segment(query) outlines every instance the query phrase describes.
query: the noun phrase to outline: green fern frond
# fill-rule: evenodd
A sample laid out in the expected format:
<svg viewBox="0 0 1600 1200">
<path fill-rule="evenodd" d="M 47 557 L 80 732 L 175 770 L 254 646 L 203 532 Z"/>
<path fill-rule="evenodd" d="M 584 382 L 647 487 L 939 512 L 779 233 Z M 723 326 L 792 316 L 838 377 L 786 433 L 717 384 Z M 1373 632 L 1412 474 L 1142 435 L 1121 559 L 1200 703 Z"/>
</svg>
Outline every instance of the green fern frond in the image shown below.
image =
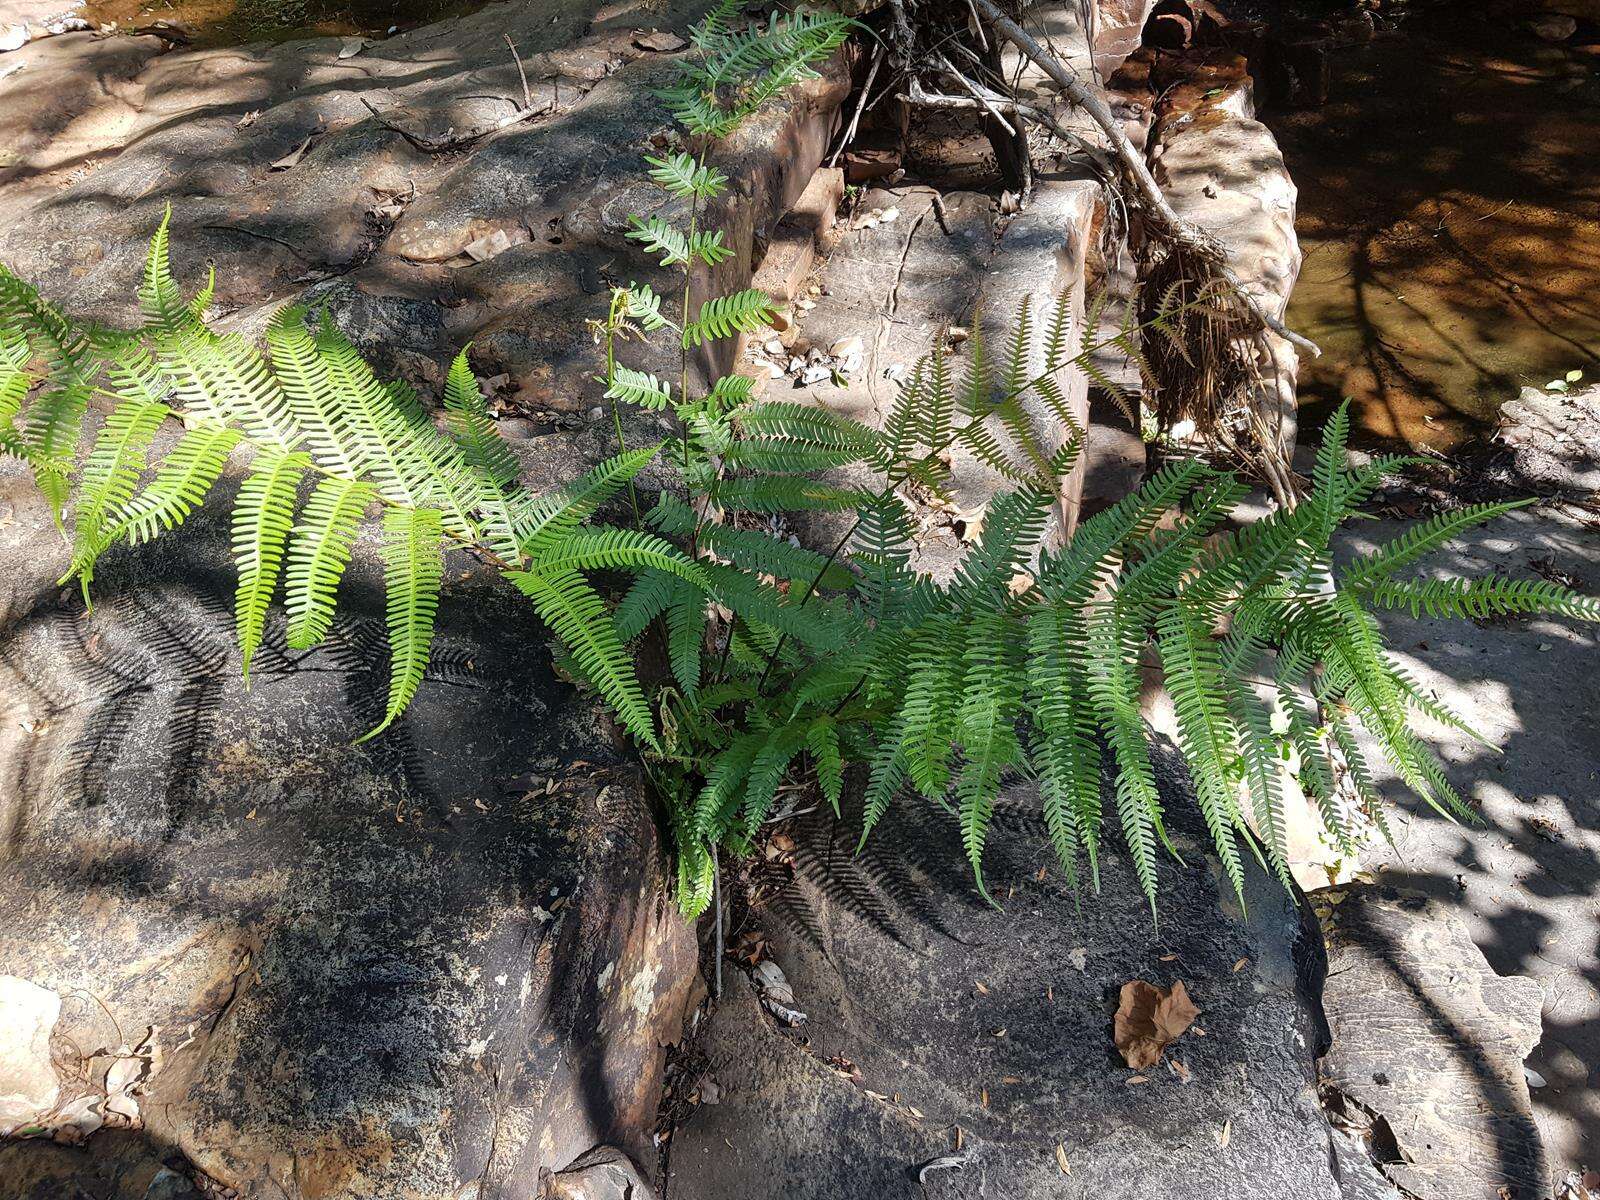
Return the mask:
<svg viewBox="0 0 1600 1200">
<path fill-rule="evenodd" d="M 1340 585 L 1355 591 L 1412 563 L 1470 529 L 1526 506 L 1531 500 L 1469 505 L 1437 515 L 1411 527 L 1398 537 L 1373 552 L 1354 559 L 1340 574 Z"/>
<path fill-rule="evenodd" d="M 66 578 L 79 578 L 86 603 L 95 562 L 107 545 L 105 531 L 132 498 L 146 463 L 146 454 L 156 432 L 171 411 L 163 404 L 151 401 L 134 401 L 117 406 L 108 416 L 79 475 L 76 502 L 73 562 Z"/>
<path fill-rule="evenodd" d="M 683 329 L 681 336 L 684 348 L 694 348 L 706 341 L 726 338 L 742 333 L 753 333 L 767 329 L 775 315 L 770 299 L 764 292 L 754 289 L 747 289 L 705 301 L 700 307 L 698 316 Z"/>
<path fill-rule="evenodd" d="M 615 366 L 604 398 L 622 401 L 655 411 L 665 409 L 671 405 L 671 384 L 651 374 L 620 365 Z"/>
<path fill-rule="evenodd" d="M 1087 627 L 1079 610 L 1045 605 L 1029 616 L 1027 680 L 1036 737 L 1033 759 L 1040 778 L 1041 797 L 1048 836 L 1069 881 L 1076 882 L 1079 847 L 1087 854 L 1093 887 L 1098 888 L 1098 856 L 1101 819 L 1101 751 L 1097 718 L 1092 707 L 1086 667 L 1089 653 Z"/>
<path fill-rule="evenodd" d="M 666 327 L 675 327 L 662 311 L 662 299 L 650 286 L 631 282 L 625 292 L 625 314 L 645 331 L 650 332 Z"/>
<path fill-rule="evenodd" d="M 1167 689 L 1171 695 L 1177 720 L 1178 742 L 1191 766 L 1199 807 L 1235 893 L 1242 898 L 1244 886 L 1243 866 L 1233 834 L 1239 819 L 1236 797 L 1240 776 L 1237 736 L 1228 709 L 1229 685 L 1224 675 L 1220 650 L 1210 635 L 1209 614 L 1199 613 L 1180 600 L 1161 615 L 1158 638 Z"/>
<path fill-rule="evenodd" d="M 613 625 L 603 601 L 575 570 L 546 575 L 534 570 L 507 572 L 507 579 L 532 602 L 536 611 L 569 650 L 585 677 L 616 712 L 628 732 L 658 753 L 661 749 L 651 713 L 626 648 Z"/>
<path fill-rule="evenodd" d="M 831 716 L 825 714 L 815 719 L 806 731 L 806 747 L 812 758 L 816 771 L 818 782 L 824 797 L 837 816 L 843 791 L 844 762 L 841 752 L 838 726 Z"/>
<path fill-rule="evenodd" d="M 102 541 L 108 545 L 124 537 L 133 544 L 151 541 L 161 532 L 176 527 L 196 508 L 201 505 L 221 475 L 231 453 L 243 437 L 238 431 L 207 422 L 199 422 L 187 431 L 161 462 L 159 470 L 143 491 L 121 508 L 114 523 L 103 532 Z"/>
<path fill-rule="evenodd" d="M 702 682 L 702 658 L 708 620 L 707 596 L 697 583 L 682 576 L 673 576 L 670 585 L 670 598 L 665 611 L 665 620 L 669 661 L 674 675 L 687 696 L 695 696 Z"/>
<path fill-rule="evenodd" d="M 494 488 L 503 490 L 515 482 L 518 475 L 518 464 L 509 447 L 499 433 L 469 362 L 467 349 L 463 349 L 452 361 L 445 381 L 443 403 L 451 433 L 470 465 Z"/>
<path fill-rule="evenodd" d="M 1097 707 L 1100 723 L 1118 768 L 1114 793 L 1122 830 L 1138 882 L 1154 912 L 1156 894 L 1155 847 L 1162 810 L 1148 753 L 1139 703 L 1138 658 L 1142 635 L 1124 608 L 1113 600 L 1095 612 L 1089 623 L 1089 644 L 1092 656 L 1088 690 Z"/>
<path fill-rule="evenodd" d="M 808 511 L 831 512 L 852 510 L 873 500 L 872 493 L 793 476 L 754 476 L 720 480 L 716 485 L 713 498 L 716 504 L 727 510 L 767 514 Z"/>
<path fill-rule="evenodd" d="M 1492 616 L 1546 613 L 1587 621 L 1600 621 L 1600 600 L 1547 581 L 1490 576 L 1473 579 L 1416 580 L 1402 581 L 1379 579 L 1365 591 L 1372 603 L 1385 608 L 1405 608 L 1415 617 L 1484 619 Z"/>
<path fill-rule="evenodd" d="M 574 571 L 633 569 L 648 569 L 676 575 L 702 588 L 709 584 L 702 569 L 670 543 L 639 530 L 610 528 L 601 530 L 573 532 L 537 556 L 537 566 L 541 572 L 558 575 Z"/>
<path fill-rule="evenodd" d="M 194 328 L 198 323 L 197 316 L 183 295 L 171 273 L 169 231 L 172 210 L 169 203 L 151 242 L 137 293 L 141 308 L 149 328 L 168 334 L 174 334 Z"/>
<path fill-rule="evenodd" d="M 665 218 L 658 215 L 645 218 L 635 216 L 631 218 L 633 227 L 625 236 L 629 239 L 639 242 L 647 253 L 660 256 L 659 261 L 661 266 L 668 267 L 689 262 L 691 254 L 688 235 L 674 226 Z"/>
<path fill-rule="evenodd" d="M 680 151 L 660 158 L 646 155 L 645 161 L 651 167 L 647 175 L 662 189 L 679 198 L 696 197 L 701 200 L 713 199 L 725 192 L 729 178 L 719 170 L 698 161 L 692 155 Z"/>
</svg>

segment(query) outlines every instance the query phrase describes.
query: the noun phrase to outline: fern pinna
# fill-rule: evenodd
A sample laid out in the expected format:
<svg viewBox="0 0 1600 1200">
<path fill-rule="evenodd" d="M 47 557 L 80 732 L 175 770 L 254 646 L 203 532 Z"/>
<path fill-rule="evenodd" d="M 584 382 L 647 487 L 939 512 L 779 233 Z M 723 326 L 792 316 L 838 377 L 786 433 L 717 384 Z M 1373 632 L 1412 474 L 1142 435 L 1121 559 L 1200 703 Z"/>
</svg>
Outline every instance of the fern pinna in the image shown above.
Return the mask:
<svg viewBox="0 0 1600 1200">
<path fill-rule="evenodd" d="M 655 730 L 626 650 L 586 572 L 645 567 L 701 585 L 704 573 L 676 548 L 648 532 L 590 527 L 587 519 L 652 460 L 654 447 L 621 454 L 553 494 L 534 495 L 517 486 L 515 460 L 496 432 L 463 351 L 451 366 L 443 396 L 450 432 L 441 434 L 408 387 L 382 383 L 330 321 L 287 306 L 268 326 L 264 356 L 240 336 L 215 334 L 201 320 L 211 289 L 188 299 L 171 276 L 165 222 L 152 242 L 139 292 L 146 324 L 134 333 L 76 328 L 18 277 L 0 267 L 0 449 L 27 461 L 64 528 L 69 516 L 73 555 L 66 580 L 77 579 L 87 603 L 99 558 L 119 542 L 142 544 L 177 526 L 206 499 L 231 461 L 243 475 L 233 505 L 231 543 L 238 570 L 235 623 L 246 677 L 276 596 L 284 597 L 289 645 L 307 649 L 324 639 L 333 621 L 338 589 L 364 522 L 377 517 L 392 668 L 387 711 L 368 738 L 388 727 L 412 700 L 427 665 L 447 549 L 469 552 L 504 572 L 566 644 L 573 659 L 641 743 L 655 745 Z M 77 452 L 93 397 L 108 405 L 85 455 Z M 184 427 L 163 453 L 156 450 L 163 428 L 176 421 Z"/>
</svg>

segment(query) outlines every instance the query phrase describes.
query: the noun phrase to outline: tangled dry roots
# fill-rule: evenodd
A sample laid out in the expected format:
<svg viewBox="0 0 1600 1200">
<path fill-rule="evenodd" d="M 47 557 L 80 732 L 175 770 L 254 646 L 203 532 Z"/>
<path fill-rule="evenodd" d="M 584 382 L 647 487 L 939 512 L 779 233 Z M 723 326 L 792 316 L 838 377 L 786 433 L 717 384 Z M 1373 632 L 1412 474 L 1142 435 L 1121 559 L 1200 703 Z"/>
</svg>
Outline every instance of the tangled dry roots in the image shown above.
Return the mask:
<svg viewBox="0 0 1600 1200">
<path fill-rule="evenodd" d="M 1282 434 L 1271 414 L 1261 412 L 1263 399 L 1275 393 L 1273 381 L 1267 378 L 1262 366 L 1275 361 L 1267 336 L 1221 272 L 1221 252 L 1164 239 L 1142 285 L 1140 320 L 1147 331 L 1144 348 L 1147 383 L 1159 427 L 1165 431 L 1189 420 L 1199 438 L 1265 481 L 1282 500 L 1291 500 L 1294 491 Z"/>
</svg>

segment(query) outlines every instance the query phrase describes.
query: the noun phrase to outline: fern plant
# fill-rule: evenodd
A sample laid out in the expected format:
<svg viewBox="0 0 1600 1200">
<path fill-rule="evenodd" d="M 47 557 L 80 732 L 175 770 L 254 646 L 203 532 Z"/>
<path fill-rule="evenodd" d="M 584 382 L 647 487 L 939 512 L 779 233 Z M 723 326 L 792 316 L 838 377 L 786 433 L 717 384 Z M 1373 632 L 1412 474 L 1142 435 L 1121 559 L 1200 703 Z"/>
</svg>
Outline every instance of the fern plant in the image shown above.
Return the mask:
<svg viewBox="0 0 1600 1200">
<path fill-rule="evenodd" d="M 238 571 L 235 624 L 246 678 L 276 596 L 284 596 L 289 646 L 302 650 L 320 643 L 332 624 L 339 586 L 365 522 L 378 517 L 392 667 L 387 712 L 368 738 L 388 727 L 412 700 L 427 665 L 447 549 L 469 553 L 499 569 L 562 638 L 576 663 L 642 744 L 655 745 L 655 732 L 631 663 L 587 572 L 646 566 L 699 585 L 704 573 L 676 548 L 645 531 L 591 528 L 587 519 L 652 460 L 654 446 L 608 459 L 561 491 L 536 496 L 517 485 L 515 459 L 497 435 L 464 351 L 451 363 L 443 398 L 451 434 L 440 433 L 408 387 L 380 382 L 334 324 L 291 305 L 278 313 L 267 330 L 265 356 L 238 335 L 216 335 L 202 321 L 212 285 L 190 299 L 171 277 L 165 221 L 152 241 L 139 293 L 146 324 L 134 333 L 77 328 L 18 277 L 0 267 L 0 450 L 26 460 L 73 545 L 66 581 L 78 580 L 87 604 L 98 561 L 114 545 L 146 543 L 182 523 L 209 495 L 232 460 L 244 474 L 233 503 L 231 544 Z M 104 402 L 106 413 L 80 462 L 76 452 L 91 399 Z"/>
<path fill-rule="evenodd" d="M 1307 497 L 1249 526 L 1229 524 L 1245 485 L 1199 460 L 1171 465 L 1060 544 L 1046 535 L 1054 502 L 1083 441 L 1058 381 L 1067 370 L 1092 371 L 1095 321 L 1075 326 L 1065 297 L 1040 314 L 1024 303 L 1008 346 L 994 354 L 976 329 L 959 365 L 939 350 L 911 373 L 879 429 L 807 404 L 755 397 L 752 381 L 733 374 L 692 395 L 689 350 L 766 327 L 771 303 L 755 290 L 694 300 L 696 274 L 728 257 L 724 235 L 700 220 L 729 184 L 705 154 L 736 113 L 804 74 L 849 31 L 843 19 L 802 13 L 740 31 L 726 2 L 698 29 L 676 108 L 699 147 L 648 160 L 650 179 L 688 209 L 688 226 L 640 218 L 629 236 L 680 278 L 676 298 L 637 283 L 615 289 L 597 326 L 618 442 L 623 404 L 672 415 L 676 432 L 663 456 L 675 478 L 646 511 L 633 482 L 663 447 L 626 448 L 565 487 L 540 495 L 523 489 L 462 352 L 451 365 L 442 396 L 448 432 L 439 432 L 409 388 L 379 381 L 329 319 L 286 307 L 268 327 L 265 351 L 204 325 L 213 285 L 188 298 L 171 277 L 165 222 L 154 238 L 139 293 L 146 323 L 133 334 L 78 326 L 0 267 L 0 451 L 27 461 L 73 547 L 68 572 L 89 599 L 98 561 L 115 546 L 161 537 L 205 502 L 226 470 L 242 476 L 231 512 L 238 635 L 246 674 L 280 593 L 292 646 L 311 647 L 326 635 L 362 529 L 377 524 L 392 667 L 384 730 L 413 699 L 427 662 L 447 552 L 468 553 L 503 574 L 559 638 L 572 668 L 618 713 L 663 800 L 677 848 L 679 904 L 692 917 L 711 903 L 719 848 L 741 854 L 800 791 L 839 812 L 847 787 L 858 787 L 863 843 L 896 798 L 913 789 L 954 813 L 980 891 L 986 838 L 1002 787 L 1017 775 L 1037 779 L 1044 827 L 1067 875 L 1094 885 L 1108 828 L 1119 832 L 1153 907 L 1165 823 L 1138 701 L 1144 663 L 1153 658 L 1176 705 L 1178 737 L 1216 853 L 1237 889 L 1250 852 L 1285 878 L 1283 763 L 1290 758 L 1335 837 L 1348 841 L 1346 792 L 1383 819 L 1365 747 L 1374 745 L 1426 803 L 1455 816 L 1467 810 L 1411 724 L 1417 714 L 1462 725 L 1389 656 L 1373 611 L 1391 607 L 1451 616 L 1540 613 L 1600 621 L 1600 603 L 1552 584 L 1507 579 L 1415 580 L 1405 570 L 1461 532 L 1516 505 L 1478 505 L 1423 522 L 1380 550 L 1336 567 L 1333 536 L 1401 459 L 1346 463 L 1347 412 L 1330 422 Z M 948 491 L 953 452 L 971 456 L 1006 481 L 953 575 L 935 578 L 915 557 L 909 495 Z M 633 344 L 669 337 L 680 360 L 675 382 L 621 362 Z M 799 517 L 843 527 L 826 552 L 800 544 L 781 523 Z M 591 518 L 627 488 L 635 519 L 631 528 L 596 526 Z M 665 668 L 640 678 L 633 650 L 656 643 Z M 1146 331 L 1171 334 L 1177 314 L 1157 306 Z M 621 573 L 620 600 L 595 586 L 593 572 Z M 1072 435 L 1058 450 L 1039 411 Z M 1136 357 L 1133 329 L 1108 340 Z M 1109 768 L 1111 812 L 1102 811 L 1102 773 Z"/>
</svg>

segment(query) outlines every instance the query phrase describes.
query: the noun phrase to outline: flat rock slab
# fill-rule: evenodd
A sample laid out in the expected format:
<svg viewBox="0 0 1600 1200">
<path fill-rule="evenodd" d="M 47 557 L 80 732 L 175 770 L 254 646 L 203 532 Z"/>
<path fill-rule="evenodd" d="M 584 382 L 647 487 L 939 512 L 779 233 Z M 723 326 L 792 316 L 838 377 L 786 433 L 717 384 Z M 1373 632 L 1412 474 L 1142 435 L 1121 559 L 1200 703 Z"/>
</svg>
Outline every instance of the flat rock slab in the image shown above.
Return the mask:
<svg viewBox="0 0 1600 1200">
<path fill-rule="evenodd" d="M 694 938 L 672 907 L 663 855 L 636 770 L 615 753 L 607 719 L 551 673 L 542 629 L 516 597 L 473 576 L 448 586 L 429 677 L 397 727 L 369 743 L 351 744 L 380 717 L 388 682 L 380 597 L 370 565 L 345 581 L 345 613 L 324 648 L 301 654 L 271 643 L 245 691 L 232 644 L 231 573 L 222 560 L 226 525 L 210 518 L 106 566 L 91 615 L 49 581 L 62 567 L 26 485 L 7 472 L 12 518 L 0 533 L 6 600 L 0 636 L 0 859 L 0 970 L 59 1000 L 50 1049 L 61 1095 L 23 1131 L 55 1136 L 0 1142 L 0 1198 L 187 1196 L 199 1176 L 253 1197 L 331 1200 L 534 1196 L 542 1171 L 558 1171 L 598 1142 L 649 1155 L 664 1044 L 678 1037 L 694 971 Z"/>
<path fill-rule="evenodd" d="M 1472 941 L 1465 924 L 1451 907 L 1422 895 L 1370 884 L 1318 892 L 1317 905 L 1323 915 L 1330 966 L 1325 1001 L 1334 1041 L 1322 1067 L 1323 1079 L 1353 1122 L 1365 1127 L 1378 1171 L 1407 1196 L 1433 1200 L 1499 1196 L 1504 1200 L 1542 1200 L 1550 1194 L 1550 1171 L 1532 1112 L 1522 1061 L 1540 1039 L 1542 990 L 1534 979 L 1497 976 Z"/>
<path fill-rule="evenodd" d="M 857 826 L 812 816 L 796 833 L 796 879 L 763 916 L 771 953 L 809 1019 L 797 1031 L 779 1027 L 738 972 L 696 1050 L 704 1054 L 719 1102 L 701 1106 L 671 1140 L 671 1194 L 703 1200 L 891 1200 L 930 1197 L 1235 1197 L 1338 1200 L 1330 1137 L 1315 1091 L 1320 941 L 1278 885 L 1253 876 L 1246 921 L 1223 894 L 1195 831 L 1179 826 L 1174 836 L 1192 866 L 1163 863 L 1161 925 L 1155 926 L 1120 849 L 1102 855 L 1102 896 L 1076 898 L 1053 863 L 1035 798 L 1018 788 L 1001 805 L 985 861 L 989 886 L 1006 911 L 991 909 L 976 895 L 954 824 L 930 807 L 904 804 L 883 820 L 862 856 L 853 855 Z M 1167 1061 L 1138 1073 L 1126 1067 L 1112 1044 L 1112 1017 L 1122 984 L 1138 977 L 1163 987 L 1182 979 L 1200 1009 L 1197 1026 L 1167 1050 Z M 1183 805 L 1181 777 L 1164 768 L 1166 796 Z"/>
<path fill-rule="evenodd" d="M 923 185 L 870 189 L 861 195 L 849 222 L 836 226 L 827 260 L 815 270 L 813 307 L 800 315 L 792 345 L 757 355 L 757 373 L 789 369 L 791 359 L 852 342 L 860 349 L 843 371 L 807 382 L 805 372 L 792 369 L 767 383 L 767 397 L 805 402 L 881 427 L 918 362 L 941 345 L 957 382 L 972 365 L 974 320 L 991 364 L 1004 368 L 1022 299 L 1030 300 L 1033 339 L 1028 365 L 1041 368 L 1043 333 L 1055 296 L 1066 295 L 1072 316 L 1067 340 L 1075 347 L 1082 332 L 1086 267 L 1094 252 L 1093 229 L 1101 188 L 1071 171 L 1040 176 L 1033 206 L 1011 219 L 1001 217 L 993 197 L 973 191 L 943 191 Z M 967 546 L 962 537 L 1003 481 L 961 447 L 953 455 L 952 505 L 918 511 L 924 567 L 936 573 L 949 573 Z M 1119 499 L 1135 486 L 1143 463 L 1143 446 L 1116 414 L 1096 413 L 1079 480 L 1069 481 L 1069 489 L 1081 488 L 1088 513 Z M 1088 380 L 1082 372 L 1067 369 L 1056 380 L 1068 402 L 1086 411 Z M 1058 445 L 1064 430 L 1042 403 L 1029 403 L 1042 441 Z"/>
<path fill-rule="evenodd" d="M 1392 887 L 1425 892 L 1457 911 L 1495 972 L 1533 977 L 1544 986 L 1544 1033 L 1527 1062 L 1547 1084 L 1534 1090 L 1532 1106 L 1553 1163 L 1563 1170 L 1595 1163 L 1595 1130 L 1600 1128 L 1600 995 L 1595 986 L 1596 929 L 1600 927 L 1600 813 L 1595 780 L 1600 777 L 1600 743 L 1593 715 L 1600 710 L 1600 640 L 1595 626 L 1549 618 L 1479 622 L 1430 619 L 1396 611 L 1382 615 L 1383 630 L 1399 661 L 1423 687 L 1466 717 L 1490 744 L 1486 746 L 1447 728 L 1430 731 L 1454 787 L 1473 804 L 1484 823 L 1472 826 L 1444 820 L 1409 798 L 1403 784 L 1389 776 L 1380 782 L 1397 803 L 1390 816 L 1395 846 L 1376 845 L 1368 862 Z M 1556 577 L 1590 595 L 1600 594 L 1600 533 L 1585 510 L 1546 506 L 1513 512 L 1458 539 L 1432 558 L 1427 575 L 1477 575 L 1492 571 L 1532 579 Z M 1402 533 L 1406 523 L 1388 517 L 1355 524 L 1344 538 L 1347 553 L 1366 552 Z M 1526 495 L 1532 488 L 1512 477 L 1510 495 Z"/>
</svg>

